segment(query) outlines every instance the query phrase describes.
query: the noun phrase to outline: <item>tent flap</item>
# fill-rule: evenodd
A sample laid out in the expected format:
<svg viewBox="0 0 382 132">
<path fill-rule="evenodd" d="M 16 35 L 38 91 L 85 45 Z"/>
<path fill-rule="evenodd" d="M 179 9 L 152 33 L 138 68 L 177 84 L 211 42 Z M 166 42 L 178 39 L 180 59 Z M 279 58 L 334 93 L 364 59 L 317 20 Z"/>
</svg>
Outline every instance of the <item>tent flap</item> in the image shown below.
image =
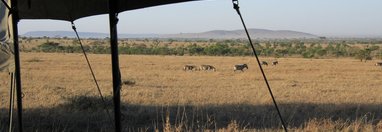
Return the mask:
<svg viewBox="0 0 382 132">
<path fill-rule="evenodd" d="M 1 23 L 0 30 L 0 71 L 13 71 L 14 67 L 13 58 L 13 53 L 12 48 L 10 44 L 11 44 L 10 37 L 11 39 L 12 30 L 9 29 L 11 23 L 8 14 L 8 10 L 3 3 L 0 3 L 0 19 Z"/>
<path fill-rule="evenodd" d="M 20 19 L 51 19 L 60 20 L 73 21 L 80 18 L 90 16 L 104 14 L 108 14 L 108 0 L 18 0 L 19 15 Z M 175 3 L 191 1 L 196 1 L 194 0 L 119 0 L 119 12 L 143 8 L 148 7 L 161 5 Z"/>
</svg>

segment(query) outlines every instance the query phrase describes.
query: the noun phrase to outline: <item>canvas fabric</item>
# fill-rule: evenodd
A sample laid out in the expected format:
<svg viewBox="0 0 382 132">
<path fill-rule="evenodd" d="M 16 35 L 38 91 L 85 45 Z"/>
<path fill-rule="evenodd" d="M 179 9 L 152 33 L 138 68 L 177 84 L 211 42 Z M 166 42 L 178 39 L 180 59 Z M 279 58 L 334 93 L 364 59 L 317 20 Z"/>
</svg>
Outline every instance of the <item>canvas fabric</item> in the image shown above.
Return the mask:
<svg viewBox="0 0 382 132">
<path fill-rule="evenodd" d="M 0 18 L 1 22 L 0 33 L 0 72 L 13 72 L 14 70 L 14 65 L 13 52 L 12 42 L 10 38 L 11 38 L 12 31 L 10 29 L 9 31 L 10 24 L 10 20 L 12 20 L 8 18 L 11 18 L 8 13 L 8 9 L 5 7 L 3 3 L 0 3 Z"/>
<path fill-rule="evenodd" d="M 95 15 L 106 14 L 109 12 L 109 5 L 108 7 L 109 0 L 17 0 L 18 4 L 19 14 L 20 19 L 50 19 L 72 21 L 81 18 Z M 118 12 L 120 12 L 148 7 L 175 3 L 191 1 L 197 1 L 195 0 L 118 0 Z"/>
</svg>

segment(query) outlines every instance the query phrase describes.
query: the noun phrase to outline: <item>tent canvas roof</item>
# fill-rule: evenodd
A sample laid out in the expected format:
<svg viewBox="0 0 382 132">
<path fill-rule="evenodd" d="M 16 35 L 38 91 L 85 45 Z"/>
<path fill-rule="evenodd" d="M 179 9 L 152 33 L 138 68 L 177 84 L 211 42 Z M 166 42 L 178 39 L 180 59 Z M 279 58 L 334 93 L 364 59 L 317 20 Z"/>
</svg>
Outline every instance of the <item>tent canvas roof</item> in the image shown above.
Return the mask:
<svg viewBox="0 0 382 132">
<path fill-rule="evenodd" d="M 108 8 L 108 4 L 109 0 L 17 0 L 18 4 L 19 16 L 20 19 L 49 19 L 60 20 L 73 21 L 80 18 L 90 16 L 103 14 L 107 14 L 109 12 Z M 193 1 L 197 0 L 119 0 L 119 12 L 143 8 L 148 7 L 161 5 L 182 2 Z"/>
</svg>

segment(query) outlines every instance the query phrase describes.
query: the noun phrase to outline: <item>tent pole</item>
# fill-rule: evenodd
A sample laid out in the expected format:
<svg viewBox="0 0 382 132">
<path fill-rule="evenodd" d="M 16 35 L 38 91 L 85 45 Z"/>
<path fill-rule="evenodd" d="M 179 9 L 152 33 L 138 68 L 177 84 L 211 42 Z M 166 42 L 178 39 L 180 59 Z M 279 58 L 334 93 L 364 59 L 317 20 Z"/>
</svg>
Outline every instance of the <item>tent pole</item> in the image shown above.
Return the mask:
<svg viewBox="0 0 382 132">
<path fill-rule="evenodd" d="M 112 66 L 113 86 L 113 97 L 114 109 L 115 115 L 114 113 L 115 119 L 115 131 L 117 132 L 121 132 L 121 119 L 120 100 L 120 96 L 121 78 L 119 66 L 118 49 L 118 38 L 117 29 L 118 17 L 117 19 L 118 11 L 118 0 L 109 0 L 109 13 L 110 33 L 110 38 L 111 54 Z"/>
<path fill-rule="evenodd" d="M 11 9 L 12 19 L 13 38 L 14 47 L 14 51 L 15 67 L 16 91 L 17 100 L 18 124 L 18 128 L 20 132 L 24 131 L 23 130 L 22 119 L 22 90 L 21 83 L 20 64 L 20 55 L 19 50 L 18 31 L 18 24 L 19 20 L 17 4 L 17 0 L 11 0 L 11 5 L 12 11 Z"/>
<path fill-rule="evenodd" d="M 14 86 L 15 81 L 14 76 L 14 72 L 11 72 L 9 73 L 11 78 L 10 83 L 10 97 L 9 101 L 10 99 L 9 108 L 9 117 L 8 119 L 9 123 L 8 121 L 9 125 L 9 132 L 11 132 L 13 129 L 13 116 L 14 104 L 14 100 L 15 88 L 14 90 L 15 84 Z"/>
</svg>

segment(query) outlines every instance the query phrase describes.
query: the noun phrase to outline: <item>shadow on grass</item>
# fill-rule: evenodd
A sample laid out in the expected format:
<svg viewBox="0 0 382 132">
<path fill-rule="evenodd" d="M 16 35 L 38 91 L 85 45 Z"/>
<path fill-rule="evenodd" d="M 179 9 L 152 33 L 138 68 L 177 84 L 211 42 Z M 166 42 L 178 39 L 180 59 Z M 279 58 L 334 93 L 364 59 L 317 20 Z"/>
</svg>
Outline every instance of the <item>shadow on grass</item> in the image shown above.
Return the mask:
<svg viewBox="0 0 382 132">
<path fill-rule="evenodd" d="M 215 130 L 227 127 L 232 121 L 236 121 L 239 127 L 250 129 L 280 129 L 281 124 L 273 105 L 260 105 L 240 104 L 218 105 L 193 106 L 189 105 L 151 106 L 144 105 L 123 103 L 121 107 L 122 111 L 122 123 L 124 131 L 152 131 L 156 129 L 163 130 L 166 120 L 173 126 L 182 128 L 182 130 L 190 131 L 207 130 Z M 24 129 L 28 131 L 109 131 L 113 130 L 113 107 L 111 101 L 111 97 L 107 97 L 107 106 L 103 104 L 99 97 L 77 96 L 79 97 L 68 98 L 66 103 L 53 108 L 24 109 L 23 116 Z M 279 104 L 280 109 L 288 128 L 302 127 L 312 120 L 324 120 L 354 122 L 361 120 L 375 125 L 382 120 L 382 104 L 343 104 L 339 105 L 331 104 L 288 103 L 286 104 Z M 1 108 L 0 127 L 1 132 L 7 130 L 7 109 Z M 108 116 L 105 108 L 111 112 L 111 120 Z"/>
</svg>

